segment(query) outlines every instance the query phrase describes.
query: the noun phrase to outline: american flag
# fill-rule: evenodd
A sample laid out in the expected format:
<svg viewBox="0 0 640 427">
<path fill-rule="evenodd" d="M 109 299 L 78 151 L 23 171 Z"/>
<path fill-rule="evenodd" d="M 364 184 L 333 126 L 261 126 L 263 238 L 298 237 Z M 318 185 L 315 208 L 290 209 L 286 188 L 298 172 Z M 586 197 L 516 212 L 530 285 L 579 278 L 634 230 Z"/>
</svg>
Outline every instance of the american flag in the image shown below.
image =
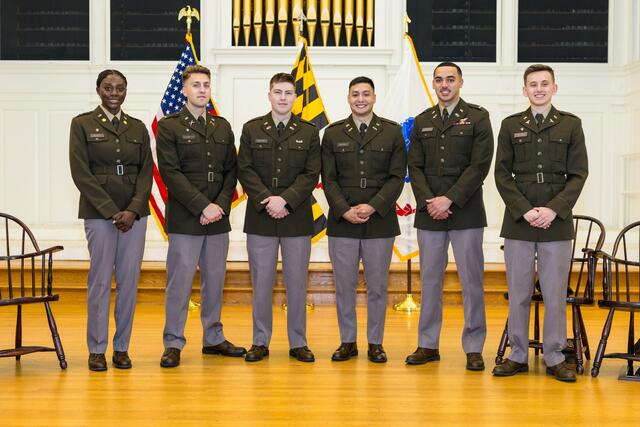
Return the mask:
<svg viewBox="0 0 640 427">
<path fill-rule="evenodd" d="M 154 164 L 153 169 L 153 183 L 149 202 L 152 212 L 165 239 L 167 238 L 164 228 L 165 220 L 164 214 L 168 191 L 160 175 L 157 165 L 156 140 L 158 121 L 166 115 L 175 113 L 180 111 L 186 103 L 186 99 L 182 93 L 182 74 L 186 67 L 200 63 L 198 62 L 191 34 L 187 34 L 185 42 L 185 47 L 179 59 L 167 86 L 164 92 L 160 107 L 153 120 L 149 133 Z M 241 187 L 238 184 L 232 203 L 232 208 L 244 199 Z M 208 113 L 214 116 L 219 115 L 218 110 L 212 98 L 207 105 L 207 109 Z"/>
</svg>

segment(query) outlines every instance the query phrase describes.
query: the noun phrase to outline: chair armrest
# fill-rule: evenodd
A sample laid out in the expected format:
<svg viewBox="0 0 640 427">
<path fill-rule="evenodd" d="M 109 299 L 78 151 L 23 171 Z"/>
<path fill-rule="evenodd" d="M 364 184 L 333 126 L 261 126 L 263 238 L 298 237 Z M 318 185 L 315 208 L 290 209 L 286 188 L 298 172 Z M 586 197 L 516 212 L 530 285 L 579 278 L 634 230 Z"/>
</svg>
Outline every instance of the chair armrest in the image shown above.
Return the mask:
<svg viewBox="0 0 640 427">
<path fill-rule="evenodd" d="M 57 245 L 59 246 L 54 246 L 46 249 L 35 252 L 24 254 L 15 255 L 7 256 L 0 256 L 0 261 L 14 260 L 18 260 L 37 257 L 62 251 L 65 247 Z"/>
</svg>

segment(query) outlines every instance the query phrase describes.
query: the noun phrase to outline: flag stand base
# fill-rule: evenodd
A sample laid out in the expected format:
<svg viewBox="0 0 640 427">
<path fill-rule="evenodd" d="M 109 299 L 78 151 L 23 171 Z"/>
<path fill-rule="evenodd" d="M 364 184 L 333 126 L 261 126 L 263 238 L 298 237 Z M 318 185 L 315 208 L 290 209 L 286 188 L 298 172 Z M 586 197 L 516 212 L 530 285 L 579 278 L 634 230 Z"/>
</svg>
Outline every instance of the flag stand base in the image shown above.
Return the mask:
<svg viewBox="0 0 640 427">
<path fill-rule="evenodd" d="M 412 294 L 407 294 L 406 298 L 401 302 L 393 305 L 393 310 L 397 311 L 412 312 L 420 310 L 420 304 L 413 299 Z"/>
<path fill-rule="evenodd" d="M 307 312 L 312 311 L 315 309 L 315 305 L 312 303 L 308 303 L 307 301 L 306 306 L 306 310 Z M 283 311 L 287 311 L 287 305 L 288 304 L 284 303 L 280 306 Z"/>
</svg>

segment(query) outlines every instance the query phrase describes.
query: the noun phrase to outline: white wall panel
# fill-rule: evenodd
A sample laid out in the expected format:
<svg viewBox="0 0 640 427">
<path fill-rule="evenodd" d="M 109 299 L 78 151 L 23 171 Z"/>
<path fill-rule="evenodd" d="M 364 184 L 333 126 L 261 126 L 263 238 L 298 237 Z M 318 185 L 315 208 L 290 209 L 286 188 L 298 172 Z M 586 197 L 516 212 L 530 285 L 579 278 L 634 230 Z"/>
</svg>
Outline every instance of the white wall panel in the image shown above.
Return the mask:
<svg viewBox="0 0 640 427">
<path fill-rule="evenodd" d="M 0 61 L 0 210 L 14 212 L 30 224 L 39 238 L 67 246 L 61 257 L 69 259 L 87 259 L 82 222 L 77 219 L 78 192 L 70 178 L 67 159 L 69 122 L 75 114 L 94 109 L 99 100 L 95 92 L 95 77 L 104 68 L 115 68 L 125 73 L 129 81 L 128 96 L 123 110 L 150 125 L 176 62 L 111 62 L 108 58 L 108 16 L 106 2 L 91 2 L 91 62 Z M 610 1 L 610 64 L 554 64 L 560 91 L 555 99 L 556 108 L 573 112 L 582 118 L 590 157 L 590 176 L 575 211 L 597 216 L 606 224 L 609 241 L 629 221 L 640 218 L 640 177 L 640 72 L 638 40 L 638 0 Z M 221 112 L 231 123 L 238 143 L 243 123 L 268 111 L 267 91 L 269 78 L 274 73 L 291 69 L 297 53 L 295 48 L 231 48 L 230 2 L 205 2 L 202 6 L 202 34 L 201 59 L 213 72 L 213 95 Z M 383 100 L 390 80 L 397 71 L 401 58 L 403 1 L 376 0 L 376 48 L 310 48 L 310 57 L 329 118 L 335 122 L 350 114 L 346 98 L 348 80 L 358 75 L 367 75 L 375 80 L 379 103 Z M 461 95 L 469 102 L 480 104 L 489 110 L 496 137 L 503 118 L 528 107 L 521 93 L 523 72 L 527 64 L 517 64 L 517 2 L 498 0 L 497 64 L 477 63 L 462 64 L 465 82 Z M 495 188 L 492 169 L 483 186 L 489 226 L 485 233 L 486 261 L 502 261 L 499 233 L 504 206 Z M 247 259 L 242 228 L 244 208 L 243 203 L 232 212 L 230 259 Z M 163 260 L 166 255 L 166 245 L 153 220 L 149 218 L 145 258 Z M 312 260 L 327 260 L 326 241 L 314 246 Z M 434 63 L 422 63 L 423 74 L 430 80 Z"/>
</svg>

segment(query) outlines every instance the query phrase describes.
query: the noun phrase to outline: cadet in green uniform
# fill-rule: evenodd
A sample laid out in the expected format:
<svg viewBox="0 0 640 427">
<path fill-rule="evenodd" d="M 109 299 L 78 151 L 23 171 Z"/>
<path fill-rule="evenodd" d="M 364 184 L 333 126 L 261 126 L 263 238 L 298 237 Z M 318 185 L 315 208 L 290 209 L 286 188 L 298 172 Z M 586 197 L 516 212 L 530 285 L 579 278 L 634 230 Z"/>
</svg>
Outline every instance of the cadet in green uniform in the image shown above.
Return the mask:
<svg viewBox="0 0 640 427">
<path fill-rule="evenodd" d="M 448 262 L 448 245 L 452 246 L 462 290 L 465 323 L 462 334 L 462 345 L 467 357 L 466 369 L 476 371 L 484 370 L 482 351 L 486 336 L 486 323 L 483 286 L 484 262 L 482 245 L 484 228 L 487 224 L 482 192 L 482 184 L 489 171 L 493 153 L 493 137 L 489 113 L 481 107 L 461 100 L 459 91 L 463 84 L 462 73 L 458 65 L 446 61 L 434 68 L 433 85 L 439 103 L 416 117 L 410 138 L 409 161 L 409 174 L 417 205 L 415 223 L 420 253 L 420 265 L 422 284 L 422 299 L 417 350 L 406 358 L 407 364 L 421 364 L 441 359 L 438 348 L 442 321 L 442 297 L 445 269 Z"/>
<path fill-rule="evenodd" d="M 530 306 L 536 266 L 545 306 L 544 313 L 543 350 L 547 373 L 562 381 L 575 382 L 575 371 L 566 364 L 562 350 L 566 344 L 566 300 L 567 282 L 572 254 L 573 225 L 572 210 L 581 192 L 588 174 L 588 162 L 584 135 L 580 119 L 570 113 L 559 111 L 552 105 L 552 98 L 557 89 L 553 70 L 549 66 L 538 64 L 527 68 L 524 74 L 523 96 L 528 97 L 531 108 L 503 119 L 498 139 L 495 170 L 496 185 L 506 205 L 501 233 L 505 239 L 504 250 L 509 296 L 508 334 L 511 350 L 508 360 L 494 368 L 493 375 L 508 376 L 528 370 L 528 341 Z"/>
<path fill-rule="evenodd" d="M 98 75 L 96 91 L 103 102 L 94 111 L 81 114 L 71 121 L 69 149 L 71 175 L 80 193 L 79 218 L 83 218 L 90 256 L 90 267 L 88 277 L 87 322 L 87 343 L 90 353 L 87 366 L 94 371 L 105 371 L 107 366 L 104 354 L 108 343 L 109 309 L 112 274 L 116 279 L 116 304 L 114 312 L 116 331 L 113 338 L 113 363 L 116 368 L 126 369 L 132 366 L 128 351 L 134 313 L 139 275 L 144 250 L 147 219 L 149 212 L 148 201 L 151 189 L 153 165 L 150 148 L 148 131 L 142 122 L 122 112 L 121 106 L 126 97 L 127 83 L 125 76 L 117 70 L 104 70 Z"/>
<path fill-rule="evenodd" d="M 238 178 L 249 198 L 246 208 L 244 231 L 247 235 L 247 247 L 253 290 L 253 343 L 244 360 L 251 362 L 259 361 L 269 354 L 268 349 L 272 333 L 272 293 L 275 283 L 279 247 L 282 253 L 282 265 L 287 297 L 287 327 L 290 350 L 290 356 L 305 362 L 314 362 L 314 355 L 307 346 L 306 331 L 306 290 L 313 224 L 311 194 L 317 183 L 320 170 L 320 148 L 318 131 L 315 125 L 292 115 L 291 110 L 296 98 L 294 80 L 290 74 L 278 73 L 271 78 L 268 96 L 272 110 L 264 116 L 251 120 L 244 125 L 238 157 Z"/>
<path fill-rule="evenodd" d="M 206 107 L 211 97 L 210 70 L 200 65 L 194 65 L 186 68 L 182 75 L 186 104 L 179 113 L 168 115 L 159 121 L 156 141 L 159 171 L 168 190 L 165 217 L 165 228 L 169 238 L 167 261 L 166 316 L 163 338 L 165 349 L 160 362 L 162 367 L 169 368 L 179 366 L 180 353 L 186 342 L 184 331 L 194 275 L 198 265 L 201 273 L 201 319 L 203 327 L 203 353 L 237 357 L 242 357 L 247 350 L 235 346 L 225 339 L 221 317 L 222 296 L 229 242 L 228 234 L 230 230 L 229 215 L 236 184 L 236 152 L 233 133 L 228 122 L 221 117 L 212 117 L 207 114 Z"/>
<path fill-rule="evenodd" d="M 336 302 L 341 340 L 341 344 L 331 358 L 335 361 L 344 361 L 357 354 L 356 288 L 358 283 L 359 263 L 362 258 L 367 289 L 367 325 L 368 357 L 372 362 L 383 363 L 387 361 L 386 353 L 382 347 L 387 301 L 388 276 L 395 236 L 401 234 L 394 206 L 403 188 L 406 171 L 406 150 L 401 128 L 397 123 L 377 116 L 372 112 L 376 99 L 374 82 L 366 77 L 357 77 L 349 83 L 348 101 L 352 112 L 349 118 L 334 123 L 325 130 L 322 145 L 322 178 L 323 186 L 330 209 L 327 228 L 330 258 L 333 266 L 336 290 Z"/>
</svg>

